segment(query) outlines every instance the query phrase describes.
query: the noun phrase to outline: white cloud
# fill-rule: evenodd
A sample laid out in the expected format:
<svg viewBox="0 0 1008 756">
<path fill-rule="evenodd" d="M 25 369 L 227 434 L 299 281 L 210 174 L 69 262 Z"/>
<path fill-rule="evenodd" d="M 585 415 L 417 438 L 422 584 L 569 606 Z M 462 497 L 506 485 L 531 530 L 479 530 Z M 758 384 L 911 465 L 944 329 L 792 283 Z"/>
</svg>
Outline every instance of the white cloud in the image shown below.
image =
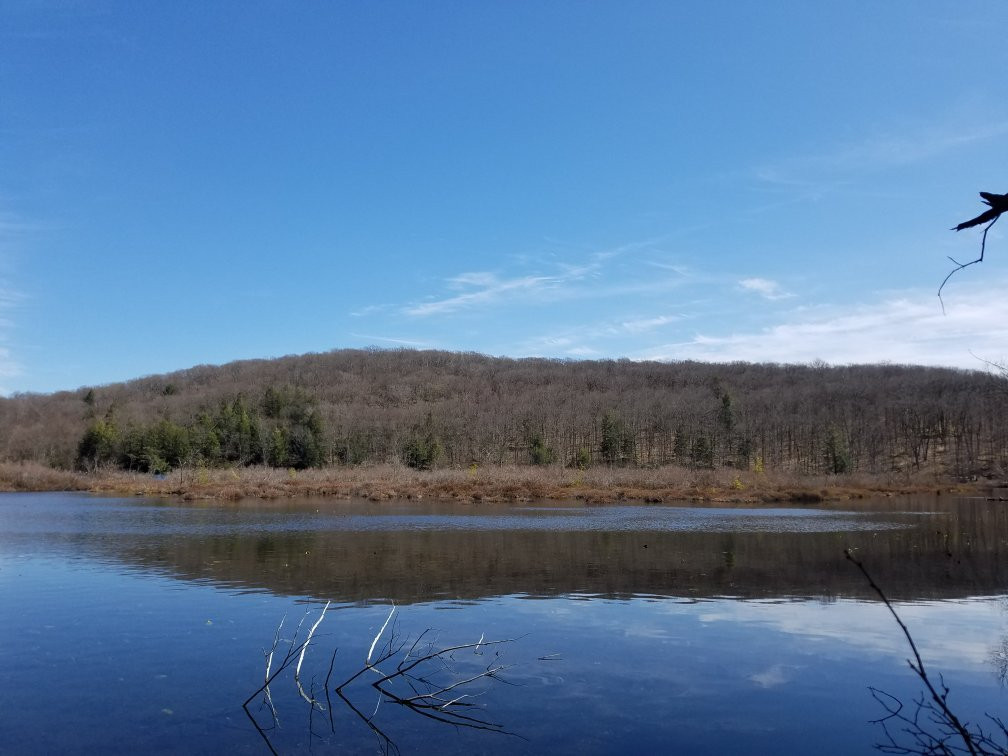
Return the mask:
<svg viewBox="0 0 1008 756">
<path fill-rule="evenodd" d="M 778 687 L 790 681 L 793 676 L 794 667 L 790 667 L 780 664 L 775 664 L 763 671 L 749 676 L 749 680 L 753 682 L 760 687 L 765 688 L 769 688 Z"/>
<path fill-rule="evenodd" d="M 390 305 L 384 304 L 371 304 L 363 307 L 357 310 L 349 312 L 350 317 L 364 317 L 381 313 L 390 309 Z"/>
<path fill-rule="evenodd" d="M 445 288 L 458 294 L 440 298 L 434 297 L 404 306 L 401 311 L 408 316 L 419 317 L 450 313 L 478 306 L 494 304 L 517 297 L 543 301 L 629 295 L 665 291 L 682 283 L 677 280 L 656 280 L 653 276 L 638 280 L 639 266 L 629 272 L 630 277 L 615 264 L 628 255 L 655 250 L 661 239 L 649 239 L 582 254 L 581 260 L 575 263 L 558 260 L 549 255 L 533 261 L 522 255 L 512 256 L 523 264 L 541 264 L 547 271 L 521 276 L 502 276 L 492 271 L 467 271 L 444 279 Z M 682 269 L 662 263 L 647 263 L 672 270 L 682 277 Z M 605 286 L 598 283 L 603 272 L 607 273 Z"/>
<path fill-rule="evenodd" d="M 492 273 L 464 273 L 448 280 L 448 284 L 454 289 L 474 287 L 474 290 L 446 298 L 424 302 L 406 307 L 404 313 L 413 316 L 426 316 L 451 312 L 476 305 L 496 302 L 506 295 L 533 294 L 555 286 L 563 279 L 555 276 L 530 276 L 508 279 L 499 279 Z"/>
<path fill-rule="evenodd" d="M 779 283 L 769 279 L 754 277 L 740 280 L 739 285 L 745 290 L 754 292 L 770 300 L 776 300 L 788 298 L 794 295 L 782 289 Z"/>
<path fill-rule="evenodd" d="M 620 329 L 630 333 L 639 333 L 657 328 L 681 320 L 680 316 L 663 315 L 656 317 L 625 321 L 620 324 Z"/>
<path fill-rule="evenodd" d="M 1008 281 L 974 289 L 967 297 L 960 294 L 954 301 L 946 297 L 946 315 L 942 314 L 940 305 L 934 293 L 896 296 L 877 303 L 842 307 L 804 308 L 793 311 L 789 320 L 763 329 L 722 335 L 698 332 L 691 340 L 644 349 L 637 357 L 648 359 L 691 359 L 698 360 L 803 363 L 820 358 L 834 364 L 891 362 L 982 369 L 983 365 L 977 356 L 997 362 L 1008 356 L 1008 297 L 1004 296 Z"/>
<path fill-rule="evenodd" d="M 374 342 L 397 344 L 405 346 L 420 348 L 434 348 L 433 342 L 407 339 L 392 337 L 378 336 L 355 333 L 349 334 L 354 338 L 373 343 Z"/>
<path fill-rule="evenodd" d="M 771 601 L 717 601 L 699 615 L 699 620 L 706 624 L 722 622 L 754 624 L 773 628 L 786 634 L 856 646 L 865 654 L 903 658 L 910 653 L 905 639 L 881 602 L 843 600 L 834 604 L 797 601 L 785 604 Z M 911 630 L 921 654 L 932 668 L 986 668 L 990 657 L 993 639 L 999 636 L 995 629 L 1003 625 L 999 604 L 986 598 L 896 604 L 898 613 Z M 760 684 L 755 678 L 765 674 L 767 682 L 774 683 L 776 676 L 772 668 L 749 678 Z"/>
</svg>

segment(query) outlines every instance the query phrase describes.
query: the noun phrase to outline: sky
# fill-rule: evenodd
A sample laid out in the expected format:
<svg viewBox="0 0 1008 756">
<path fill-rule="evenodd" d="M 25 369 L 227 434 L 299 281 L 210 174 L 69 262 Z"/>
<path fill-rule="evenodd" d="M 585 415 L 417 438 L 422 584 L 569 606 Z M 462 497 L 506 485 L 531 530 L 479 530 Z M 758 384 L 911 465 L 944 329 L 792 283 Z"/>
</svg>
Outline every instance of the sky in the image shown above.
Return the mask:
<svg viewBox="0 0 1008 756">
<path fill-rule="evenodd" d="M 432 348 L 512 356 L 851 364 L 887 362 L 981 368 L 1008 359 L 1008 223 L 991 228 L 984 261 L 956 273 L 944 288 L 944 314 L 936 290 L 954 265 L 978 256 L 982 229 L 949 230 L 983 210 L 977 191 L 1008 192 L 1007 2 L 882 2 L 475 2 L 136 2 L 4 0 L 0 4 L 0 393 L 45 392 L 113 382 L 197 365 L 353 347 Z"/>
</svg>

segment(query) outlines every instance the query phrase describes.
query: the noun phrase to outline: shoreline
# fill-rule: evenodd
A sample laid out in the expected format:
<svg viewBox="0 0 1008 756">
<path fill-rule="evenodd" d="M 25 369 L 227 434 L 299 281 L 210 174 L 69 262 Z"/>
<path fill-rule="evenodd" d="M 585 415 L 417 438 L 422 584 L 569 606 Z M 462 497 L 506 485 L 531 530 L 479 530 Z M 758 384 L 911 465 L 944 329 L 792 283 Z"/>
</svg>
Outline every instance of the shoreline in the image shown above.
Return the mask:
<svg viewBox="0 0 1008 756">
<path fill-rule="evenodd" d="M 0 492 L 81 491 L 129 496 L 175 497 L 188 500 L 278 499 L 315 496 L 338 499 L 455 501 L 471 503 L 526 502 L 539 500 L 576 501 L 592 504 L 634 502 L 659 504 L 680 501 L 741 504 L 777 503 L 814 503 L 913 494 L 988 495 L 997 484 L 990 481 L 964 482 L 927 472 L 874 475 L 805 475 L 775 472 L 760 473 L 733 469 L 699 470 L 677 467 L 649 469 L 596 467 L 583 469 L 505 465 L 422 471 L 396 464 L 350 467 L 315 468 L 301 471 L 261 467 L 229 468 L 185 468 L 160 476 L 111 470 L 88 473 L 59 470 L 33 463 L 0 463 Z"/>
</svg>

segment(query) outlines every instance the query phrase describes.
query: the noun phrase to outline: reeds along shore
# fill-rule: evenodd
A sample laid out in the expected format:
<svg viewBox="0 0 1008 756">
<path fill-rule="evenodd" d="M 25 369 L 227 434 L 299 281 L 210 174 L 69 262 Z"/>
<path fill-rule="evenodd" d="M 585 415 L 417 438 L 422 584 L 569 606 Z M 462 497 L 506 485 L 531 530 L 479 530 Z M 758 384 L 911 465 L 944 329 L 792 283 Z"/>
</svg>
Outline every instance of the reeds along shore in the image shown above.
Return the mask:
<svg viewBox="0 0 1008 756">
<path fill-rule="evenodd" d="M 850 475 L 804 476 L 773 472 L 761 473 L 733 469 L 697 470 L 674 466 L 650 469 L 597 467 L 582 470 L 559 467 L 491 466 L 420 471 L 398 464 L 322 468 L 299 471 L 262 467 L 217 469 L 179 468 L 162 477 L 109 469 L 90 474 L 58 470 L 35 463 L 0 463 L 0 491 L 87 491 L 113 494 L 232 500 L 251 498 L 269 499 L 302 496 L 381 500 L 424 499 L 472 502 L 560 500 L 606 503 L 621 501 L 661 503 L 681 500 L 744 503 L 784 501 L 809 503 L 879 495 L 917 493 L 978 493 L 990 487 L 979 483 L 961 483 L 931 475 Z"/>
</svg>

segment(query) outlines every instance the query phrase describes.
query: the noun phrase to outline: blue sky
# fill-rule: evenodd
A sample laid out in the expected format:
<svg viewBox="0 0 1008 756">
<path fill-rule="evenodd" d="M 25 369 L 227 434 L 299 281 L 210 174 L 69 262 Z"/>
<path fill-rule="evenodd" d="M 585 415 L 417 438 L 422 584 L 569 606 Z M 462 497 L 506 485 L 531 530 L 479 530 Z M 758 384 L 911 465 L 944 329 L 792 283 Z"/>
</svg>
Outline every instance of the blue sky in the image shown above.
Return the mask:
<svg viewBox="0 0 1008 756">
<path fill-rule="evenodd" d="M 986 260 L 953 276 L 946 289 L 944 316 L 935 293 L 953 258 L 973 259 L 979 251 L 979 230 L 952 233 L 949 227 L 982 211 L 977 191 L 1008 192 L 1007 4 L 1002 2 L 352 2 L 131 2 L 7 0 L 0 7 L 0 392 L 46 391 L 98 384 L 207 363 L 361 346 L 427 347 L 514 356 L 853 363 L 889 361 L 979 368 L 1008 354 L 1008 225 L 991 230 Z"/>
</svg>

